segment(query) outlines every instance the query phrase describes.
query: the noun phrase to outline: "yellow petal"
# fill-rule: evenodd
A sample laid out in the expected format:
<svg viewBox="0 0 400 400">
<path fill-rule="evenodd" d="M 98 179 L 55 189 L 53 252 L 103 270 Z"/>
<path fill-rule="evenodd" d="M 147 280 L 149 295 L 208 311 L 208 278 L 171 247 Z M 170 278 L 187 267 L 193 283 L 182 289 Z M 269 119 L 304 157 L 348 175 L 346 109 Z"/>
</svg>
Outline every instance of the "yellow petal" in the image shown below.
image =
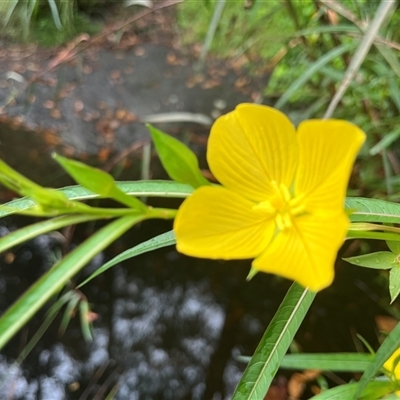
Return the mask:
<svg viewBox="0 0 400 400">
<path fill-rule="evenodd" d="M 268 244 L 274 232 L 275 226 L 273 219 L 266 219 L 264 215 L 251 210 L 255 204 L 238 194 L 220 186 L 205 186 L 198 189 L 182 203 L 174 223 L 174 230 L 176 237 L 178 251 L 191 256 L 216 259 L 239 259 L 252 258 L 260 254 Z"/>
<path fill-rule="evenodd" d="M 211 130 L 208 147 L 207 158 L 212 172 L 221 183 L 226 187 L 241 194 L 250 200 L 261 202 L 274 192 L 270 181 L 274 181 L 278 184 L 284 184 L 287 188 L 291 185 L 297 164 L 297 147 L 294 127 L 285 115 L 278 111 L 266 106 L 250 104 L 241 104 L 233 111 L 217 119 Z"/>
<path fill-rule="evenodd" d="M 399 360 L 400 356 L 400 348 L 395 351 L 383 365 L 383 366 L 389 373 L 393 373 L 393 374 L 396 379 L 400 379 L 400 362 L 395 365 L 395 362 Z"/>
<path fill-rule="evenodd" d="M 350 173 L 357 154 L 365 139 L 365 134 L 358 128 L 349 122 L 337 120 L 311 120 L 301 123 L 298 129 L 299 155 L 299 164 L 295 188 L 296 196 L 305 194 L 305 204 L 307 209 L 316 211 L 321 208 L 335 212 L 343 208 L 343 204 Z"/>
<path fill-rule="evenodd" d="M 253 265 L 257 270 L 273 273 L 294 280 L 313 291 L 318 291 L 330 285 L 334 276 L 334 264 L 338 250 L 343 242 L 348 226 L 348 219 L 344 212 L 337 215 L 324 218 L 307 215 L 295 218 L 293 222 L 293 227 L 280 232 L 263 254 L 254 260 Z"/>
</svg>

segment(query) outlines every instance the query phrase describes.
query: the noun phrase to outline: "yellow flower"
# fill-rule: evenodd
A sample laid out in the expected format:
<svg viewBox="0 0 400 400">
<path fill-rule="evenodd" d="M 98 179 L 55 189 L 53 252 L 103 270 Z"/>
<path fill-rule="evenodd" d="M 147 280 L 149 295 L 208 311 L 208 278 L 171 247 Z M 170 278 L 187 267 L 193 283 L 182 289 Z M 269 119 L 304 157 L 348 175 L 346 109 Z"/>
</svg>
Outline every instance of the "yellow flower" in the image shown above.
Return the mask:
<svg viewBox="0 0 400 400">
<path fill-rule="evenodd" d="M 388 360 L 384 363 L 383 368 L 387 370 L 389 374 L 390 375 L 396 380 L 400 380 L 400 348 L 399 348 L 390 356 Z M 396 395 L 400 396 L 400 391 L 396 391 Z"/>
<path fill-rule="evenodd" d="M 184 201 L 178 212 L 174 226 L 178 251 L 191 256 L 216 259 L 240 259 L 255 258 L 252 265 L 256 270 L 273 273 L 294 280 L 313 291 L 321 290 L 333 281 L 335 256 L 345 237 L 349 222 L 344 209 L 344 200 L 347 184 L 356 155 L 365 139 L 365 134 L 353 124 L 338 120 L 310 120 L 301 123 L 296 131 L 286 116 L 277 110 L 262 105 L 242 104 L 233 111 L 217 119 L 211 130 L 208 147 L 207 158 L 211 171 L 223 186 L 202 186 Z"/>
</svg>

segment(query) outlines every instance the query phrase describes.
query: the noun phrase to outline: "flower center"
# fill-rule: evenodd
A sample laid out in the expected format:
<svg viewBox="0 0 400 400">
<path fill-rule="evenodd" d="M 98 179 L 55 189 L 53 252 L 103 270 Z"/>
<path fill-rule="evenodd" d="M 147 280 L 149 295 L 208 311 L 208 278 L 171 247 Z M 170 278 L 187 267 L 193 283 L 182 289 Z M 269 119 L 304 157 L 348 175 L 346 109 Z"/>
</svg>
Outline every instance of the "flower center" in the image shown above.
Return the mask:
<svg viewBox="0 0 400 400">
<path fill-rule="evenodd" d="M 291 227 L 293 218 L 306 213 L 306 210 L 304 205 L 302 196 L 292 197 L 287 187 L 282 184 L 278 185 L 274 180 L 272 183 L 274 190 L 273 195 L 267 200 L 259 203 L 253 207 L 253 210 L 261 212 L 269 217 L 275 218 L 278 229 L 282 231 Z"/>
</svg>

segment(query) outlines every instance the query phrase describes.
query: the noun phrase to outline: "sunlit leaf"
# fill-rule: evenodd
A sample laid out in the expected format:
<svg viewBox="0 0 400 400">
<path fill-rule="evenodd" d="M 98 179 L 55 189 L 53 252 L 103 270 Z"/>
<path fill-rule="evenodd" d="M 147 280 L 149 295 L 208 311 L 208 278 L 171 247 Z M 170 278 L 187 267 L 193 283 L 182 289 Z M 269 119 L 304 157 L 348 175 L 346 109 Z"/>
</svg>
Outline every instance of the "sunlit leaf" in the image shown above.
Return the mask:
<svg viewBox="0 0 400 400">
<path fill-rule="evenodd" d="M 368 268 L 377 269 L 390 269 L 394 267 L 399 265 L 396 259 L 396 255 L 391 252 L 377 252 L 364 255 L 346 258 L 342 258 L 346 261 L 352 264 Z"/>
<path fill-rule="evenodd" d="M 194 152 L 181 142 L 169 135 L 155 128 L 149 124 L 146 124 L 149 130 L 162 164 L 170 178 L 178 182 L 188 184 L 196 188 L 205 185 L 209 185 L 210 183 L 202 174 L 199 168 L 198 160 Z"/>
<path fill-rule="evenodd" d="M 136 209 L 145 213 L 146 207 L 139 199 L 127 195 L 117 187 L 116 183 L 111 175 L 106 172 L 77 161 L 68 159 L 59 155 L 52 156 L 75 181 L 84 187 L 104 197 L 111 198 L 131 208 Z"/>
<path fill-rule="evenodd" d="M 289 290 L 273 319 L 270 323 L 240 381 L 234 393 L 232 400 L 259 400 L 264 398 L 269 387 L 276 373 L 283 358 L 315 296 L 315 293 L 309 291 L 294 283 Z"/>
</svg>

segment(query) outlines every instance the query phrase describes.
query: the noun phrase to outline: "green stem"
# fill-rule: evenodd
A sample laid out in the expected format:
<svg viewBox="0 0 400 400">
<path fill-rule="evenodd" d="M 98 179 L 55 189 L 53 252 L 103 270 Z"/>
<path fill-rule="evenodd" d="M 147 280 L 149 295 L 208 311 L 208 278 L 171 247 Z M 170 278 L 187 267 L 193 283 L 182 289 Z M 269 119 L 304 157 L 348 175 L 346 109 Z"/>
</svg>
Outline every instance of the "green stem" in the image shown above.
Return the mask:
<svg viewBox="0 0 400 400">
<path fill-rule="evenodd" d="M 173 209 L 157 208 L 153 208 L 149 207 L 147 214 L 148 218 L 152 218 L 169 219 L 174 219 L 177 213 L 177 210 Z"/>
<path fill-rule="evenodd" d="M 389 232 L 400 233 L 400 228 L 395 227 L 391 226 L 383 225 L 368 223 L 351 223 L 350 226 L 349 231 L 357 232 L 358 231 L 377 231 L 375 230 L 381 231 L 385 231 Z"/>
<path fill-rule="evenodd" d="M 379 232 L 363 231 L 349 231 L 347 235 L 346 239 L 368 239 L 385 240 L 400 241 L 400 235 L 392 233 Z"/>
</svg>

